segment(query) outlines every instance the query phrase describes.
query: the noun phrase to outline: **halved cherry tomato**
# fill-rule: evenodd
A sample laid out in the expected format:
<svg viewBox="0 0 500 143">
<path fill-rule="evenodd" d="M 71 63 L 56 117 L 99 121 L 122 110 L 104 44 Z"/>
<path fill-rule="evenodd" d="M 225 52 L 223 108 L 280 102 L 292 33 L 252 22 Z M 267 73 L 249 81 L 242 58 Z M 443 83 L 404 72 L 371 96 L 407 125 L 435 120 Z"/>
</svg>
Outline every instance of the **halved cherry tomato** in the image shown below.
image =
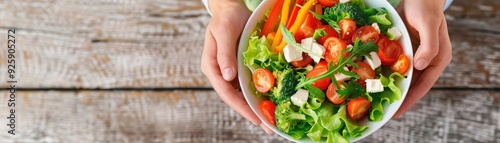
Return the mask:
<svg viewBox="0 0 500 143">
<path fill-rule="evenodd" d="M 329 100 L 330 101 L 334 104 L 338 105 L 342 104 L 345 100 L 345 97 L 339 98 L 340 95 L 335 91 L 337 90 L 336 86 L 332 83 L 331 82 L 327 89 L 326 94 L 326 95 Z M 344 87 L 342 83 L 342 82 L 337 83 L 339 84 L 340 88 L 343 88 Z"/>
<path fill-rule="evenodd" d="M 331 81 L 331 79 L 327 77 L 322 79 L 321 79 L 313 83 L 312 82 L 312 86 L 314 86 L 322 90 L 328 89 L 327 88 Z M 323 74 L 326 72 L 327 72 L 327 68 L 314 68 L 313 70 L 306 74 L 306 78 L 310 78 L 322 75 Z"/>
<path fill-rule="evenodd" d="M 356 73 L 356 74 L 360 76 L 360 80 L 359 78 L 356 82 L 362 86 L 360 87 L 366 88 L 366 85 L 365 80 L 367 79 L 371 79 L 375 78 L 375 73 L 371 66 L 364 62 L 357 62 L 358 68 L 352 68 L 351 71 Z"/>
<path fill-rule="evenodd" d="M 379 35 L 375 28 L 369 25 L 365 26 L 363 26 L 356 30 L 356 31 L 352 37 L 352 41 L 355 41 L 357 37 L 358 38 L 364 43 L 368 42 L 369 41 L 377 42 L 379 38 Z"/>
<path fill-rule="evenodd" d="M 322 25 L 321 21 L 320 21 L 314 17 L 311 13 L 308 12 L 304 22 L 300 27 L 294 34 L 294 37 L 296 41 L 300 43 L 302 39 L 313 36 L 315 31 L 318 27 Z"/>
<path fill-rule="evenodd" d="M 357 62 L 358 68 L 352 68 L 352 72 L 358 73 L 357 74 L 361 77 L 359 78 L 365 80 L 367 79 L 371 79 L 375 78 L 375 73 L 373 69 L 372 70 L 371 66 L 364 62 Z"/>
<path fill-rule="evenodd" d="M 331 37 L 327 39 L 323 45 L 324 46 L 326 50 L 324 54 L 325 60 L 328 62 L 332 61 L 334 64 L 335 65 L 337 64 L 339 57 L 344 49 L 346 49 L 346 45 L 343 41 L 336 37 Z M 345 58 L 348 54 L 346 53 L 344 55 Z"/>
<path fill-rule="evenodd" d="M 328 63 L 324 60 L 320 60 L 314 67 L 314 69 L 319 68 L 324 68 L 328 69 Z"/>
<path fill-rule="evenodd" d="M 357 28 L 355 23 L 352 19 L 346 18 L 341 20 L 340 20 L 338 24 L 340 29 L 340 35 L 343 40 L 350 40 L 354 34 Z"/>
<path fill-rule="evenodd" d="M 338 37 L 338 34 L 334 29 L 327 25 L 322 25 L 324 26 L 320 26 L 319 28 L 323 28 L 325 30 L 326 34 L 327 35 L 319 37 L 317 41 L 319 42 L 317 43 L 323 45 L 327 38 L 332 37 Z"/>
<path fill-rule="evenodd" d="M 309 57 L 307 53 L 302 53 L 302 55 L 303 59 L 301 61 L 297 61 L 291 62 L 292 66 L 299 68 L 300 67 L 304 67 L 312 63 L 313 61 L 313 60 L 310 56 Z"/>
<path fill-rule="evenodd" d="M 351 119 L 356 121 L 366 116 L 371 106 L 370 102 L 366 99 L 362 97 L 358 97 L 358 98 L 350 100 L 347 105 L 347 112 L 348 114 Z"/>
<path fill-rule="evenodd" d="M 399 57 L 397 61 L 391 66 L 391 70 L 394 72 L 398 72 L 398 73 L 402 74 L 406 73 L 410 66 L 410 62 L 408 56 L 403 53 L 399 56 Z"/>
<path fill-rule="evenodd" d="M 317 0 L 319 4 L 320 4 L 326 7 L 330 7 L 335 5 L 335 4 L 339 3 L 339 0 Z"/>
<path fill-rule="evenodd" d="M 379 47 L 377 54 L 379 57 L 381 61 L 382 65 L 387 66 L 392 66 L 397 60 L 403 51 L 402 47 L 399 43 L 398 41 L 391 41 L 388 37 L 384 36 L 380 36 L 382 37 L 377 41 L 377 44 Z"/>
<path fill-rule="evenodd" d="M 274 125 L 275 125 L 276 122 L 275 117 L 275 110 L 276 106 L 272 101 L 268 100 L 262 100 L 259 105 L 260 109 L 264 116 L 267 120 L 270 123 Z"/>
<path fill-rule="evenodd" d="M 275 82 L 275 78 L 272 73 L 268 70 L 264 68 L 259 68 L 255 70 L 252 77 L 253 83 L 258 92 L 264 93 L 268 92 L 272 87 L 274 87 Z"/>
</svg>

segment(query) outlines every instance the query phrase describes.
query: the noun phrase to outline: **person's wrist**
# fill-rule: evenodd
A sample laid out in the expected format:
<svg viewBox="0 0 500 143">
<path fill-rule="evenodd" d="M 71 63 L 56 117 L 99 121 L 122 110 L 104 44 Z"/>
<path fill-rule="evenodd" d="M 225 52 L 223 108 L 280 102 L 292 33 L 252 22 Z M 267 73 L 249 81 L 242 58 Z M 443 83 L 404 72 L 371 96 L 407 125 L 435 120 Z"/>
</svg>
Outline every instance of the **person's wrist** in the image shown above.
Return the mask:
<svg viewBox="0 0 500 143">
<path fill-rule="evenodd" d="M 223 10 L 227 10 L 228 8 L 232 8 L 243 9 L 241 8 L 247 9 L 243 1 L 241 0 L 208 0 L 208 8 L 212 14 L 213 16 L 218 15 L 224 12 Z"/>
</svg>

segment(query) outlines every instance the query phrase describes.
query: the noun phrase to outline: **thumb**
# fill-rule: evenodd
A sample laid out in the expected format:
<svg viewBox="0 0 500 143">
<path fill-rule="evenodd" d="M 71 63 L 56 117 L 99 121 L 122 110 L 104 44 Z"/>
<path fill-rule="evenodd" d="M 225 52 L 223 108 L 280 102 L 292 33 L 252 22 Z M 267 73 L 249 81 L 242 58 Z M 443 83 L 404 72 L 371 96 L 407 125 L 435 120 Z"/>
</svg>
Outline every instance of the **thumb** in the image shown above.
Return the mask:
<svg viewBox="0 0 500 143">
<path fill-rule="evenodd" d="M 438 53 L 439 49 L 439 39 L 438 35 L 439 27 L 442 24 L 436 23 L 425 23 L 425 22 L 418 28 L 415 29 L 419 32 L 420 41 L 420 45 L 417 50 L 414 59 L 415 59 L 414 63 L 414 67 L 418 70 L 422 70 L 426 68 L 429 64 L 429 63 Z"/>
</svg>

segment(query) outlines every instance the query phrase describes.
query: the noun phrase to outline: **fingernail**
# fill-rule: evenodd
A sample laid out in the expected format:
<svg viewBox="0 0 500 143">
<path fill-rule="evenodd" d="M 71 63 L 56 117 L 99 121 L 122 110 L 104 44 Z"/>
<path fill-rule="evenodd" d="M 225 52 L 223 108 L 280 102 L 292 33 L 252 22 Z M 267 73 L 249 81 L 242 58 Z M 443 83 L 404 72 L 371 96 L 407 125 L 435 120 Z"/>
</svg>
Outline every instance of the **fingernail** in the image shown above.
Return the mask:
<svg viewBox="0 0 500 143">
<path fill-rule="evenodd" d="M 223 70 L 223 75 L 222 75 L 224 79 L 228 81 L 231 80 L 233 79 L 231 79 L 233 74 L 233 70 L 231 68 L 227 68 Z"/>
<path fill-rule="evenodd" d="M 423 69 L 427 67 L 429 63 L 428 62 L 426 59 L 420 59 L 418 60 L 417 61 L 415 67 L 418 69 Z"/>
<path fill-rule="evenodd" d="M 269 130 L 268 131 L 267 125 L 266 127 L 264 123 L 261 123 L 260 126 L 267 134 L 272 134 L 273 132 Z"/>
</svg>

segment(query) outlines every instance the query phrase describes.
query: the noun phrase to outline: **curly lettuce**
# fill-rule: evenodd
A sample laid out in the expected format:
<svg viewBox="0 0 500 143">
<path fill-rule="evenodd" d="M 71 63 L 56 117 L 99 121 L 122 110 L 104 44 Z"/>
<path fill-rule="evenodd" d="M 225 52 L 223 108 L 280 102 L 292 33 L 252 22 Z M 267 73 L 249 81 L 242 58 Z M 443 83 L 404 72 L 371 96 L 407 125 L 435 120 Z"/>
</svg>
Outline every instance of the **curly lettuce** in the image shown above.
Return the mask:
<svg viewBox="0 0 500 143">
<path fill-rule="evenodd" d="M 380 79 L 384 87 L 384 91 L 379 93 L 372 93 L 368 96 L 371 96 L 372 100 L 371 105 L 372 105 L 372 109 L 370 112 L 369 118 L 367 118 L 371 121 L 378 121 L 382 120 L 383 115 L 384 111 L 383 104 L 388 103 L 386 104 L 391 104 L 395 101 L 400 99 L 402 95 L 401 89 L 395 85 L 395 78 L 397 77 L 401 78 L 405 78 L 404 76 L 396 72 L 394 72 L 388 77 L 383 76 L 385 75 L 380 75 Z"/>
</svg>

